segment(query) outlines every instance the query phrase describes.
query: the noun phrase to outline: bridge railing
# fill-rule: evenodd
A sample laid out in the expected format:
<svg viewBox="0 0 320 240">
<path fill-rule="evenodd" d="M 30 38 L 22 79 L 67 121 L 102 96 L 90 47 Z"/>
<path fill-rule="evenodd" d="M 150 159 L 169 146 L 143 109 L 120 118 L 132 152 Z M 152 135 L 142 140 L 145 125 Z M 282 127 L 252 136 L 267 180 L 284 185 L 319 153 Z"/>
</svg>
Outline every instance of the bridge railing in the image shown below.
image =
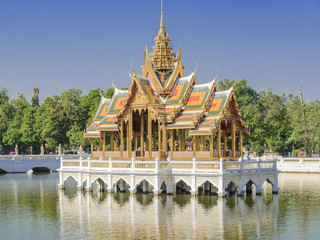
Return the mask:
<svg viewBox="0 0 320 240">
<path fill-rule="evenodd" d="M 160 161 L 157 157 L 155 160 L 138 160 L 134 158 L 130 160 L 121 160 L 109 158 L 109 159 L 92 160 L 89 158 L 85 159 L 82 157 L 77 159 L 68 159 L 62 158 L 61 163 L 60 170 L 78 170 L 89 171 L 93 170 L 98 171 L 116 171 L 131 172 L 129 171 L 138 172 L 159 172 L 163 171 L 178 172 L 200 172 L 211 173 L 253 171 L 273 171 L 277 170 L 277 163 L 276 159 L 271 160 L 253 159 L 245 160 L 241 158 L 237 161 L 225 161 L 223 158 L 218 161 L 197 161 L 196 159 L 183 161 L 179 160 Z"/>
</svg>

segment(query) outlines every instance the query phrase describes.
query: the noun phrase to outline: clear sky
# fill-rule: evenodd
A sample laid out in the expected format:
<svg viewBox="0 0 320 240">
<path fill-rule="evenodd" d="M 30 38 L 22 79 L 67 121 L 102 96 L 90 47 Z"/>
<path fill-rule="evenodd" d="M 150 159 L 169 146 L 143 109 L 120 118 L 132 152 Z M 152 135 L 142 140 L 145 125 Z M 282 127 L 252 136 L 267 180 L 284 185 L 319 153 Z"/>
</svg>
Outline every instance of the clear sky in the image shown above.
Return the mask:
<svg viewBox="0 0 320 240">
<path fill-rule="evenodd" d="M 86 94 L 89 90 L 98 88 L 105 89 L 112 87 L 112 79 L 118 87 L 129 87 L 131 80 L 128 75 L 131 61 L 136 71 L 140 73 L 140 67 L 143 63 L 145 46 L 147 45 L 150 52 L 160 24 L 160 0 L 119 0 L 115 1 L 99 0 L 0 0 L 0 86 L 8 89 L 11 97 L 22 91 L 31 99 L 33 88 L 39 87 L 41 100 L 68 88 L 77 88 Z M 175 51 L 182 46 L 182 60 L 185 67 L 185 74 L 189 74 L 196 66 L 197 61 L 199 66 L 196 76 L 199 83 L 209 82 L 215 76 L 218 68 L 220 73 L 219 78 L 227 78 L 239 80 L 244 78 L 249 80 L 249 85 L 258 90 L 272 88 L 275 93 L 297 93 L 299 86 L 303 87 L 305 99 L 309 101 L 319 99 L 320 81 L 320 0 L 235 0 L 231 1 L 213 0 L 164 0 L 164 9 L 165 25 Z"/>
</svg>

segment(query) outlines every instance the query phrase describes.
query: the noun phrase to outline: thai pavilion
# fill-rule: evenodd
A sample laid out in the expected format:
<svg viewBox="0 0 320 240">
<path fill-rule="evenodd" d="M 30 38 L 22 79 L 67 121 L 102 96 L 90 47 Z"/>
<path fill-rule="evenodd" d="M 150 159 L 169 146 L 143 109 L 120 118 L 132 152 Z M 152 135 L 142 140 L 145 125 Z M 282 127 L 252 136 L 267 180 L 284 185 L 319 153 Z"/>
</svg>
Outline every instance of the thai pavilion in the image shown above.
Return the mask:
<svg viewBox="0 0 320 240">
<path fill-rule="evenodd" d="M 101 94 L 101 101 L 92 122 L 83 135 L 91 141 L 91 157 L 87 159 L 82 159 L 78 166 L 82 169 L 74 168 L 76 164 L 66 160 L 61 164 L 60 173 L 60 185 L 70 176 L 74 177 L 78 183 L 79 188 L 92 189 L 92 184 L 96 183 L 109 191 L 123 190 L 127 189 L 134 193 L 140 190 L 147 191 L 152 188 L 154 193 L 171 193 L 182 189 L 186 192 L 196 193 L 208 191 L 225 195 L 226 191 L 231 190 L 242 193 L 247 185 L 248 190 L 254 185 L 259 193 L 262 183 L 266 180 L 273 184 L 273 190 L 277 191 L 277 171 L 274 161 L 264 163 L 260 160 L 246 163 L 243 158 L 243 136 L 249 136 L 248 128 L 241 117 L 241 113 L 238 107 L 233 87 L 225 91 L 219 91 L 216 82 L 217 76 L 211 81 L 205 84 L 197 84 L 196 69 L 189 75 L 185 75 L 182 60 L 181 48 L 175 55 L 172 51 L 170 40 L 165 28 L 162 2 L 161 13 L 160 30 L 154 40 L 154 45 L 150 54 L 145 50 L 141 76 L 136 73 L 132 68 L 129 74 L 132 79 L 129 90 L 119 90 L 114 85 L 114 93 L 111 99 L 106 99 Z M 244 174 L 239 169 L 244 169 L 245 164 L 252 170 L 257 167 L 259 174 Z M 99 140 L 99 149 L 94 149 L 94 138 Z M 261 174 L 261 168 L 266 168 L 268 173 L 264 178 Z M 106 150 L 106 141 L 110 142 L 110 149 Z M 74 176 L 72 170 L 82 174 Z M 236 169 L 237 174 L 232 174 L 232 169 Z"/>
</svg>

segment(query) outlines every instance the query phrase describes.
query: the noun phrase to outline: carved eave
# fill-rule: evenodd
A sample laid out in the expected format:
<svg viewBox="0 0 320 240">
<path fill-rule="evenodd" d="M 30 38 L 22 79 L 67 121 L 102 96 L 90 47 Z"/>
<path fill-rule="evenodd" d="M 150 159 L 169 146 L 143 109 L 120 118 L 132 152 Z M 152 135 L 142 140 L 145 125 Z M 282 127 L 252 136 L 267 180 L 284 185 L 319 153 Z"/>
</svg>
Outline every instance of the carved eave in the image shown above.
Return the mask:
<svg viewBox="0 0 320 240">
<path fill-rule="evenodd" d="M 197 84 L 196 78 L 195 76 L 195 72 L 191 73 L 193 74 L 192 78 L 188 86 L 186 92 L 185 90 L 185 95 L 182 97 L 181 102 L 184 106 L 186 103 L 186 101 L 191 92 L 191 88 L 192 86 Z"/>
<path fill-rule="evenodd" d="M 213 99 L 213 97 L 209 97 L 212 96 L 213 96 L 214 92 L 217 92 L 218 90 L 216 82 L 216 80 L 218 76 L 218 73 L 213 80 L 212 79 L 213 83 L 212 85 L 208 96 L 209 96 L 208 98 L 205 104 L 204 105 L 205 109 L 208 109 L 210 104 Z"/>
<path fill-rule="evenodd" d="M 142 68 L 142 72 L 143 70 L 142 77 L 147 79 L 148 73 L 151 79 L 151 84 L 153 84 L 156 91 L 156 92 L 159 91 L 161 92 L 164 91 L 162 84 L 158 78 L 151 64 L 149 57 L 147 46 L 146 45 L 145 55 L 144 59 L 145 59 L 144 65 Z"/>
<path fill-rule="evenodd" d="M 181 60 L 181 47 L 179 53 L 176 68 L 175 66 L 174 71 L 171 76 L 169 80 L 168 78 L 168 81 L 171 81 L 167 84 L 166 89 L 169 93 L 170 91 L 169 95 L 172 91 L 172 87 L 173 88 L 175 84 L 178 79 L 177 78 L 180 73 L 180 78 L 183 78 L 184 76 L 183 66 Z"/>
</svg>

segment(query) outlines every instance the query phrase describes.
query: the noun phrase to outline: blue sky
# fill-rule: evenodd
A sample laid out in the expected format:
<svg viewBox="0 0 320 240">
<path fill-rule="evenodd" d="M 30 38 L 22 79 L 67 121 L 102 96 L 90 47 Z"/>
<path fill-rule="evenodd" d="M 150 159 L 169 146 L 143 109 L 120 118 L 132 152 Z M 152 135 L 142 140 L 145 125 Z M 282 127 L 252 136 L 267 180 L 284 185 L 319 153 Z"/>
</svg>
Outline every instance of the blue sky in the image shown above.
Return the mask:
<svg viewBox="0 0 320 240">
<path fill-rule="evenodd" d="M 0 87 L 8 88 L 11 98 L 19 92 L 25 92 L 30 100 L 33 88 L 39 87 L 41 99 L 56 94 L 67 88 L 79 88 L 85 95 L 89 90 L 98 88 L 105 89 L 112 87 L 112 79 L 118 87 L 129 87 L 131 80 L 128 75 L 131 61 L 136 71 L 140 73 L 145 46 L 151 51 L 154 38 L 158 32 L 160 21 L 160 0 L 119 0 L 115 1 L 99 0 L 86 1 L 82 0 L 0 0 Z M 305 99 L 309 101 L 319 99 L 320 79 L 320 0 L 314 0 L 268 0 L 263 1 L 249 0 L 237 0 L 231 1 L 205 0 L 164 0 L 164 9 L 165 25 L 175 51 L 182 46 L 182 57 L 186 75 L 196 67 L 197 61 L 199 66 L 196 75 L 199 84 L 212 80 L 219 68 L 220 78 L 227 78 L 239 80 L 244 78 L 249 80 L 249 85 L 258 90 L 272 88 L 275 93 L 297 93 L 299 86 L 303 87 Z"/>
</svg>

